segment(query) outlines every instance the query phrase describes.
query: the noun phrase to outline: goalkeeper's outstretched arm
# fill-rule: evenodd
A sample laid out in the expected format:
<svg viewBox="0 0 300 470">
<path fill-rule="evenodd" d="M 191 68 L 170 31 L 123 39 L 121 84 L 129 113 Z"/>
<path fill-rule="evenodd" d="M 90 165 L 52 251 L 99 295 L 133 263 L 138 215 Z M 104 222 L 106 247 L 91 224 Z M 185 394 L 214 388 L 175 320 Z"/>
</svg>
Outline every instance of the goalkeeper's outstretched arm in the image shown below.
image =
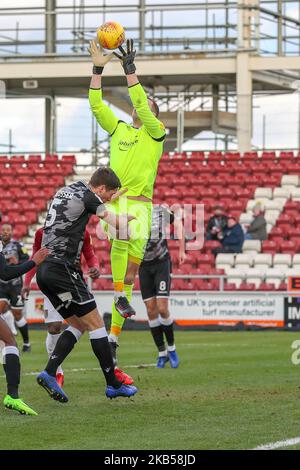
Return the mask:
<svg viewBox="0 0 300 470">
<path fill-rule="evenodd" d="M 140 83 L 136 74 L 129 74 L 131 75 L 126 75 L 129 93 L 133 106 L 137 113 L 139 119 L 144 125 L 150 135 L 155 139 L 162 140 L 165 135 L 165 128 L 163 124 L 153 113 L 149 105 L 147 96 L 141 84 Z"/>
<path fill-rule="evenodd" d="M 127 48 L 126 52 L 122 46 L 118 47 L 121 55 L 114 52 L 114 55 L 120 59 L 126 76 L 131 100 L 139 119 L 145 127 L 150 135 L 156 140 L 163 140 L 165 135 L 165 129 L 163 124 L 155 116 L 150 108 L 146 94 L 142 86 L 139 82 L 138 78 L 135 72 L 136 68 L 134 63 L 136 52 L 133 48 L 133 40 L 127 40 Z"/>
<path fill-rule="evenodd" d="M 89 51 L 93 61 L 94 66 L 93 69 L 93 74 L 91 80 L 89 92 L 89 101 L 91 109 L 99 125 L 106 131 L 111 135 L 112 135 L 116 128 L 118 124 L 118 119 L 110 108 L 110 107 L 105 104 L 102 99 L 101 76 L 105 64 L 114 56 L 104 56 L 95 41 L 91 41 Z"/>
</svg>

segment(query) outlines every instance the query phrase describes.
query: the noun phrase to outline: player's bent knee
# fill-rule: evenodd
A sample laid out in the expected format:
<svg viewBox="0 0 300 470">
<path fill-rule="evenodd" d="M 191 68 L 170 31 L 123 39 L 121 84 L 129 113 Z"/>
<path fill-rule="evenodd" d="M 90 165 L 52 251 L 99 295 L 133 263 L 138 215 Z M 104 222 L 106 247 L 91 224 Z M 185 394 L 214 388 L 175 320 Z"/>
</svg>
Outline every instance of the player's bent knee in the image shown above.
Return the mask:
<svg viewBox="0 0 300 470">
<path fill-rule="evenodd" d="M 170 317 L 170 313 L 168 309 L 164 310 L 165 309 L 161 309 L 160 311 L 159 309 L 159 313 L 162 318 L 167 319 Z"/>
<path fill-rule="evenodd" d="M 13 334 L 12 333 L 8 335 L 6 335 L 3 339 L 3 343 L 4 341 L 5 346 L 12 346 L 17 347 L 17 343 L 15 338 Z"/>
<path fill-rule="evenodd" d="M 62 323 L 60 322 L 53 322 L 48 324 L 48 333 L 53 335 L 60 334 L 61 332 L 62 327 Z"/>
<path fill-rule="evenodd" d="M 81 319 L 75 316 L 73 316 L 69 318 L 68 317 L 67 321 L 69 325 L 78 330 L 83 334 L 87 329 L 85 325 L 84 324 Z"/>
<path fill-rule="evenodd" d="M 156 298 L 154 297 L 151 299 L 149 299 L 145 301 L 148 317 L 152 320 L 158 318 L 158 311 L 157 307 Z"/>
<path fill-rule="evenodd" d="M 148 315 L 152 317 L 154 316 L 158 316 L 158 312 L 156 307 L 152 306 L 148 307 L 147 306 L 147 311 Z"/>
<path fill-rule="evenodd" d="M 16 321 L 22 320 L 21 319 L 23 316 L 23 310 L 13 310 L 12 308 L 12 313 Z"/>
<path fill-rule="evenodd" d="M 170 315 L 168 304 L 168 300 L 167 298 L 165 299 L 157 299 L 157 306 L 160 316 L 164 318 L 168 318 Z"/>
<path fill-rule="evenodd" d="M 11 340 L 6 343 L 5 342 L 5 346 L 12 346 L 17 347 L 17 343 L 14 337 L 12 337 Z"/>
<path fill-rule="evenodd" d="M 87 331 L 93 331 L 100 328 L 104 327 L 104 323 L 102 318 L 97 308 L 90 312 L 80 318 L 80 320 L 84 326 Z"/>
<path fill-rule="evenodd" d="M 4 314 L 9 310 L 9 306 L 7 302 L 5 301 L 0 301 L 0 315 L 3 314 Z"/>
</svg>

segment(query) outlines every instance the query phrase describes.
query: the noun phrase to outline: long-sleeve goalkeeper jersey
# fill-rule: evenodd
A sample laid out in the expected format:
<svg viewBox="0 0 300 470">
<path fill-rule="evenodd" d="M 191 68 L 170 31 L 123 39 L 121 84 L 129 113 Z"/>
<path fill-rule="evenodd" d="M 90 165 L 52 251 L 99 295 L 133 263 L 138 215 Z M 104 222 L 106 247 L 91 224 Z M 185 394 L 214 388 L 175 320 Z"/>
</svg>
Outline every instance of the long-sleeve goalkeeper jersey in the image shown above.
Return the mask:
<svg viewBox="0 0 300 470">
<path fill-rule="evenodd" d="M 126 196 L 138 196 L 142 195 L 148 198 L 152 199 L 153 193 L 153 188 L 157 172 L 158 164 L 163 151 L 163 143 L 165 136 L 165 129 L 163 123 L 156 118 L 149 107 L 146 94 L 140 83 L 128 88 L 132 103 L 143 126 L 138 129 L 118 119 L 113 112 L 110 107 L 102 101 L 102 89 L 89 89 L 89 100 L 92 111 L 101 127 L 110 134 L 111 138 L 110 149 L 110 166 L 120 179 L 122 186 L 128 188 Z"/>
</svg>

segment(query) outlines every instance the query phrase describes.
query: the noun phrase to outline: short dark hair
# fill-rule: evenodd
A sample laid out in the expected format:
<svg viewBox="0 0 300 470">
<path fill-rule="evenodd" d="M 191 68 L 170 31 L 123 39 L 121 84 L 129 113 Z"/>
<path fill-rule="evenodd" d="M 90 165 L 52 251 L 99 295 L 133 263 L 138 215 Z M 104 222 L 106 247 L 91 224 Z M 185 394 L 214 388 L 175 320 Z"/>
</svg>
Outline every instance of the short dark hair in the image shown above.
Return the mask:
<svg viewBox="0 0 300 470">
<path fill-rule="evenodd" d="M 154 99 L 150 97 L 148 97 L 148 101 L 149 100 L 151 101 L 155 112 L 155 116 L 158 117 L 159 115 L 159 107 Z"/>
<path fill-rule="evenodd" d="M 121 183 L 118 177 L 114 172 L 113 170 L 107 167 L 101 167 L 103 168 L 98 168 L 93 174 L 89 182 L 90 185 L 95 188 L 101 186 L 101 185 L 105 185 L 107 189 L 111 190 L 112 189 L 116 189 L 121 187 Z"/>
</svg>

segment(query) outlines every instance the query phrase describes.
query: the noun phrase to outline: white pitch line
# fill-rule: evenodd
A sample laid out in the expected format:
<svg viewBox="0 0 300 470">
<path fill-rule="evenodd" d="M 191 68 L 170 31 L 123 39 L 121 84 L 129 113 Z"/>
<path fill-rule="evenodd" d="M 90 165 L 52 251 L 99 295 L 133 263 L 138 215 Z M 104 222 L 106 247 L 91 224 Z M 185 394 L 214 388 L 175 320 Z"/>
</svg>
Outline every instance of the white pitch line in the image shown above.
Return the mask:
<svg viewBox="0 0 300 470">
<path fill-rule="evenodd" d="M 277 449 L 283 447 L 293 446 L 297 444 L 300 444 L 300 437 L 296 437 L 296 438 L 289 439 L 282 441 L 278 441 L 276 442 L 263 445 L 261 445 L 253 449 L 254 450 L 272 450 Z"/>
<path fill-rule="evenodd" d="M 78 368 L 68 369 L 64 369 L 64 372 L 68 373 L 69 372 L 77 372 L 94 371 L 98 371 L 102 370 L 98 367 L 99 368 Z M 144 368 L 155 367 L 157 363 L 151 363 L 149 364 L 130 365 L 126 365 L 122 367 L 125 369 L 132 368 L 139 368 L 143 369 Z M 37 371 L 33 372 L 28 372 L 20 375 L 23 376 L 33 376 L 37 375 L 41 371 Z M 0 378 L 4 378 L 7 376 L 3 375 L 0 375 Z"/>
</svg>

